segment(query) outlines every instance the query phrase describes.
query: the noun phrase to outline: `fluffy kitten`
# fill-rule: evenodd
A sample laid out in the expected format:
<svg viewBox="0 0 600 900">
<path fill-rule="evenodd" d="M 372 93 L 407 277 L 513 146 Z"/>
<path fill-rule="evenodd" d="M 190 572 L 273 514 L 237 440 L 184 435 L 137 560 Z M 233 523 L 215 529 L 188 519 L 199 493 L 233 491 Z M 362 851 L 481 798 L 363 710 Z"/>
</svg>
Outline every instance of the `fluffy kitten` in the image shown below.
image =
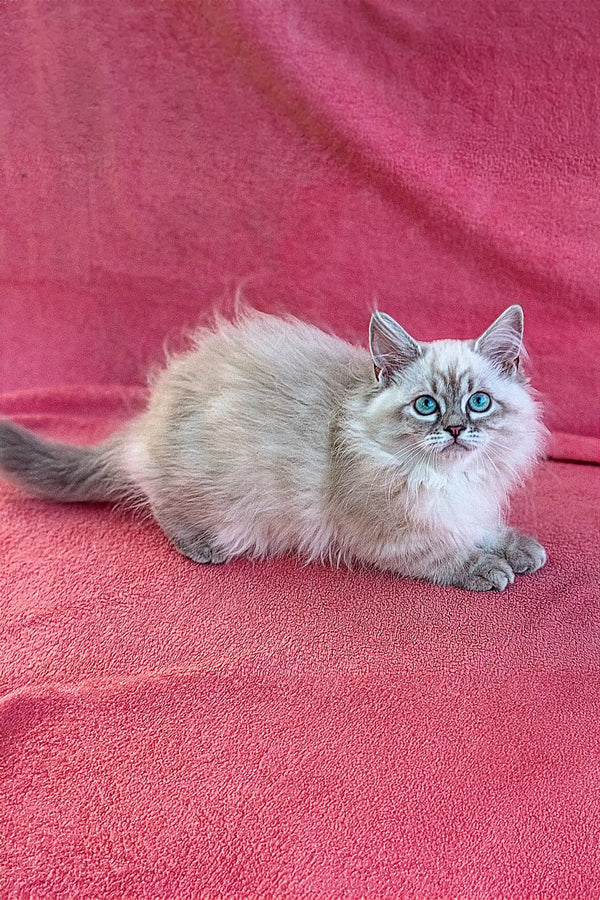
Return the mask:
<svg viewBox="0 0 600 900">
<path fill-rule="evenodd" d="M 508 492 L 535 461 L 544 431 L 537 406 L 519 369 L 523 321 L 521 307 L 512 305 L 475 341 L 444 340 L 418 343 L 386 313 L 374 312 L 370 325 L 370 353 L 300 322 L 252 312 L 197 333 L 194 350 L 173 360 L 154 383 L 148 410 L 123 431 L 96 447 L 82 448 L 47 442 L 8 421 L 0 422 L 0 470 L 38 495 L 67 501 L 128 499 L 148 504 L 160 525 L 179 552 L 200 563 L 220 563 L 242 554 L 257 557 L 297 552 L 308 558 L 361 563 L 413 577 L 472 590 L 504 589 L 517 573 L 534 572 L 546 562 L 540 543 L 507 527 L 502 520 Z"/>
</svg>

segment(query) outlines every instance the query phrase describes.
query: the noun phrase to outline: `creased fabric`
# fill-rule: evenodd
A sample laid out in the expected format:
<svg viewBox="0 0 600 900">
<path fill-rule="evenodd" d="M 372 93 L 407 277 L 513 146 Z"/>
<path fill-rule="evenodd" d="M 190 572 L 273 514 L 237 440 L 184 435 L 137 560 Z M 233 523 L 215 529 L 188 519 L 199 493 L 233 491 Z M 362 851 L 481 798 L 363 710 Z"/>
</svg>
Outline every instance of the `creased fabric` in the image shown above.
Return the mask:
<svg viewBox="0 0 600 900">
<path fill-rule="evenodd" d="M 183 332 L 240 289 L 247 301 L 264 309 L 291 312 L 365 342 L 370 310 L 379 304 L 419 339 L 477 337 L 510 302 L 523 304 L 534 382 L 545 400 L 556 456 L 597 458 L 600 204 L 599 97 L 600 16 L 588 0 L 531 3 L 356 0 L 266 2 L 161 0 L 97 6 L 26 0 L 2 3 L 0 38 L 4 191 L 2 204 L 0 385 L 3 391 L 71 384 L 139 385 Z M 561 435 L 586 437 L 583 446 Z"/>
<path fill-rule="evenodd" d="M 147 376 L 215 306 L 228 309 L 237 290 L 259 309 L 293 313 L 363 343 L 374 305 L 394 315 L 417 339 L 476 337 L 510 302 L 524 305 L 531 375 L 545 405 L 552 456 L 515 500 L 510 521 L 538 538 L 549 551 L 547 567 L 501 593 L 473 594 L 363 570 L 350 572 L 288 559 L 200 567 L 178 555 L 148 516 L 104 506 L 44 503 L 0 482 L 0 896 L 104 898 L 316 897 L 321 898 L 593 898 L 599 895 L 600 672 L 598 514 L 598 458 L 598 67 L 600 18 L 590 2 L 365 2 L 132 0 L 125 4 L 0 2 L 0 173 L 0 412 L 44 434 L 84 444 L 103 438 L 143 407 Z"/>
<path fill-rule="evenodd" d="M 598 467 L 548 462 L 514 507 L 512 522 L 540 538 L 549 552 L 547 567 L 500 593 L 474 594 L 366 571 L 349 572 L 289 559 L 200 567 L 176 553 L 156 525 L 132 513 L 76 504 L 65 506 L 24 498 L 14 487 L 0 487 L 0 597 L 2 601 L 0 731 L 2 736 L 0 818 L 5 839 L 0 864 L 3 896 L 152 897 L 273 896 L 595 897 L 600 889 L 598 783 L 600 648 L 597 540 Z"/>
</svg>

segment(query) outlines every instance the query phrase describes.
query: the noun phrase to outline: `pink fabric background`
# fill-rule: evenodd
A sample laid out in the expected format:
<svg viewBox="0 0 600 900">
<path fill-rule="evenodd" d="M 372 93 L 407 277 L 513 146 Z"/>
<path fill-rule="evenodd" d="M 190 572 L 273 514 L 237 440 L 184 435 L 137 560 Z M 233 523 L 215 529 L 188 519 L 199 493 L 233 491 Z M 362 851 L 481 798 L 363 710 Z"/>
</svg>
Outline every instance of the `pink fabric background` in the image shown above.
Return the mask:
<svg viewBox="0 0 600 900">
<path fill-rule="evenodd" d="M 598 365 L 599 224 L 598 61 L 600 18 L 590 2 L 549 3 L 401 2 L 174 2 L 95 5 L 44 0 L 7 0 L 2 5 L 2 159 L 5 182 L 2 230 L 2 388 L 7 391 L 53 384 L 143 384 L 148 366 L 161 357 L 162 344 L 241 284 L 248 299 L 264 308 L 290 310 L 364 340 L 374 298 L 419 338 L 476 336 L 511 301 L 523 303 L 536 384 L 547 399 L 548 423 L 554 431 L 597 438 Z"/>
<path fill-rule="evenodd" d="M 555 459 L 597 460 L 600 159 L 598 136 L 600 16 L 592 2 L 391 2 L 132 1 L 125 4 L 54 0 L 0 0 L 0 173 L 4 182 L 0 216 L 0 411 L 45 433 L 87 442 L 111 431 L 143 402 L 146 374 L 194 323 L 241 288 L 259 308 L 295 313 L 362 341 L 375 301 L 420 339 L 475 336 L 511 302 L 523 303 L 533 382 L 543 395 Z M 511 518 L 548 546 L 549 566 L 498 595 L 472 595 L 366 572 L 338 572 L 289 560 L 201 569 L 175 554 L 153 523 L 99 506 L 58 506 L 30 500 L 0 484 L 0 679 L 0 821 L 6 849 L 0 856 L 0 895 L 42 897 L 595 897 L 600 891 L 599 739 L 598 468 L 550 461 L 516 501 Z"/>
</svg>

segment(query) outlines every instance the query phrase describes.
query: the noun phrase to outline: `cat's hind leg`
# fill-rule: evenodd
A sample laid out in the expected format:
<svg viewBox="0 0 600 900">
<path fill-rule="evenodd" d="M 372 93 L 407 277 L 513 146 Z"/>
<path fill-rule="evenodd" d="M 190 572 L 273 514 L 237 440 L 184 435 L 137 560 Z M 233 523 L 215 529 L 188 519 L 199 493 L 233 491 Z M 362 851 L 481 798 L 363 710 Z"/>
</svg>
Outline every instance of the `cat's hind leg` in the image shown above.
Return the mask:
<svg viewBox="0 0 600 900">
<path fill-rule="evenodd" d="M 205 533 L 201 532 L 194 535 L 176 536 L 170 536 L 170 540 L 174 546 L 181 554 L 198 563 L 205 564 L 220 564 L 226 562 L 231 558 L 228 553 L 215 547 Z"/>
<path fill-rule="evenodd" d="M 175 548 L 184 556 L 200 564 L 221 564 L 232 558 L 232 554 L 217 546 L 215 542 L 207 532 L 181 521 L 172 513 L 159 512 L 153 507 L 154 516 L 160 526 Z"/>
</svg>

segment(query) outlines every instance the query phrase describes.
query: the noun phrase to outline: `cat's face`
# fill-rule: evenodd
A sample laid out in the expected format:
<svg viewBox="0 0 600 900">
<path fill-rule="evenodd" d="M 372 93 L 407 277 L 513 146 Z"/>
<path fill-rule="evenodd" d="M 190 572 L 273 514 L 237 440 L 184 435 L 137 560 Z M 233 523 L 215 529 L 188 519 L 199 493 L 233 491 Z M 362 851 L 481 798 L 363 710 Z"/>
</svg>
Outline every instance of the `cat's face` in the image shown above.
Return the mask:
<svg viewBox="0 0 600 900">
<path fill-rule="evenodd" d="M 539 434 L 536 406 L 519 371 L 518 358 L 521 346 L 522 315 L 519 307 L 512 307 L 477 341 L 447 340 L 418 344 L 392 320 L 377 313 L 371 328 L 371 349 L 380 388 L 367 410 L 367 425 L 370 436 L 390 461 L 408 474 L 484 467 L 504 469 L 520 465 L 524 455 L 530 455 Z"/>
</svg>

